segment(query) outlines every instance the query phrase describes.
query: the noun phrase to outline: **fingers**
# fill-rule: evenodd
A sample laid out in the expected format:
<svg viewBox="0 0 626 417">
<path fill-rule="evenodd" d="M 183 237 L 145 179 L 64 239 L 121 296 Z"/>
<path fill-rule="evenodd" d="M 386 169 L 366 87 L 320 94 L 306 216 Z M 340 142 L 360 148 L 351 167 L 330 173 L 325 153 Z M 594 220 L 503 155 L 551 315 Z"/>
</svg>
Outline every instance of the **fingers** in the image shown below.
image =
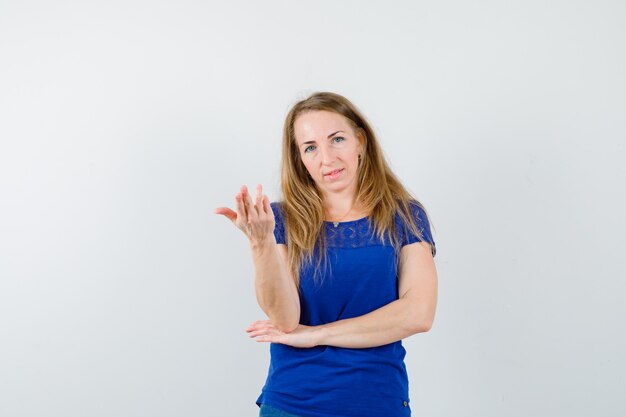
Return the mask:
<svg viewBox="0 0 626 417">
<path fill-rule="evenodd" d="M 263 206 L 263 202 L 262 185 L 258 184 L 256 188 L 256 198 L 255 207 L 256 207 L 259 214 L 264 214 L 265 211 Z"/>
<path fill-rule="evenodd" d="M 280 332 L 272 325 L 268 322 L 269 323 L 263 323 L 253 324 L 248 327 L 246 331 L 250 337 L 255 337 L 261 335 L 279 334 Z"/>
<path fill-rule="evenodd" d="M 270 203 L 269 198 L 266 194 L 263 198 L 263 203 L 265 211 L 268 214 L 272 214 L 273 216 L 273 212 Z"/>
<path fill-rule="evenodd" d="M 265 335 L 269 333 L 266 329 L 258 329 L 256 330 L 252 330 L 248 331 L 248 335 L 253 338 L 260 335 Z"/>
<path fill-rule="evenodd" d="M 260 320 L 252 323 L 246 330 L 250 338 L 251 338 L 257 342 L 275 342 L 279 343 L 283 342 L 285 334 L 274 327 L 270 320 Z"/>
<path fill-rule="evenodd" d="M 256 330 L 263 328 L 264 329 L 271 327 L 273 327 L 270 320 L 258 320 L 250 324 L 246 330 L 248 332 Z"/>
<path fill-rule="evenodd" d="M 258 219 L 258 214 L 251 197 L 248 191 L 246 185 L 242 186 L 242 190 L 244 201 L 245 206 L 247 214 L 247 223 L 251 223 L 254 220 Z"/>
<path fill-rule="evenodd" d="M 245 225 L 260 220 L 264 220 L 269 213 L 273 216 L 268 196 L 263 194 L 262 184 L 256 185 L 256 192 L 253 200 L 246 185 L 242 185 L 239 193 L 235 195 L 236 208 L 236 212 L 226 207 L 220 207 L 215 210 L 215 214 L 222 214 L 238 225 L 240 228 Z"/>
<path fill-rule="evenodd" d="M 253 200 L 251 195 L 247 191 L 247 187 L 243 185 L 242 189 L 245 189 L 245 198 L 244 200 L 248 216 L 247 221 L 249 223 L 260 218 L 264 217 L 269 213 L 265 210 L 263 202 L 264 196 L 262 192 L 262 185 L 258 184 L 256 187 L 256 191 L 255 196 Z"/>
<path fill-rule="evenodd" d="M 246 223 L 247 223 L 247 214 L 243 193 L 242 191 L 235 196 L 236 206 L 238 216 L 241 220 L 241 222 Z M 243 191 L 243 186 L 242 189 Z"/>
<path fill-rule="evenodd" d="M 237 213 L 236 213 L 229 208 L 225 207 L 220 207 L 215 210 L 215 214 L 219 214 L 223 215 L 229 219 L 230 221 L 235 222 L 237 218 Z"/>
</svg>

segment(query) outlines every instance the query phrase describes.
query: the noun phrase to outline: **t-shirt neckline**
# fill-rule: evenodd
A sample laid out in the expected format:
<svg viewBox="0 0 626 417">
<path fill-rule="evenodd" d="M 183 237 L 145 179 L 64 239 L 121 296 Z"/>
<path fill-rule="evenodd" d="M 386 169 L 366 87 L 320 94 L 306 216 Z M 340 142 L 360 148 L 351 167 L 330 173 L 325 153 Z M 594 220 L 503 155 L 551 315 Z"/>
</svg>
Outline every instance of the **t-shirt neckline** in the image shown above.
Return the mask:
<svg viewBox="0 0 626 417">
<path fill-rule="evenodd" d="M 338 222 L 336 227 L 338 227 L 342 225 L 346 225 L 355 223 L 363 221 L 368 219 L 369 217 L 370 216 L 367 216 L 354 220 Z M 324 221 L 324 223 L 331 225 L 334 227 L 335 222 L 329 221 Z"/>
</svg>

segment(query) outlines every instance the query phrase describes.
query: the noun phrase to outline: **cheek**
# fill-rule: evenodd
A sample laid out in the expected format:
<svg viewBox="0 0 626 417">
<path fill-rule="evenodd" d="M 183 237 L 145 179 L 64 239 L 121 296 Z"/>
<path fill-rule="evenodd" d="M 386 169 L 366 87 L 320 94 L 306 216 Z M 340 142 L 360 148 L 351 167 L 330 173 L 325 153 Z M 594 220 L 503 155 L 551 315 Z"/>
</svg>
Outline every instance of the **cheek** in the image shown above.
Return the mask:
<svg viewBox="0 0 626 417">
<path fill-rule="evenodd" d="M 313 169 L 313 165 L 311 161 L 306 159 L 307 158 L 303 158 L 302 162 L 307 172 L 309 172 L 310 175 L 313 176 L 315 175 L 315 170 Z"/>
</svg>

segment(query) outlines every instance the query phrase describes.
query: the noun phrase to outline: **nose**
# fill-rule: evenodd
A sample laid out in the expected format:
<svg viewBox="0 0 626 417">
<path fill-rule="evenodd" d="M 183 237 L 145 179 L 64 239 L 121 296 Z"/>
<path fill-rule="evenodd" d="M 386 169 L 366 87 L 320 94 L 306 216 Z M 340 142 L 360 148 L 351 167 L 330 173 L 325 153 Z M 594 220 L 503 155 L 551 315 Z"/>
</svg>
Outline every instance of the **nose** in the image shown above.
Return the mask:
<svg viewBox="0 0 626 417">
<path fill-rule="evenodd" d="M 322 164 L 325 165 L 332 165 L 334 161 L 335 157 L 334 152 L 329 146 L 321 146 L 320 148 L 321 160 Z"/>
</svg>

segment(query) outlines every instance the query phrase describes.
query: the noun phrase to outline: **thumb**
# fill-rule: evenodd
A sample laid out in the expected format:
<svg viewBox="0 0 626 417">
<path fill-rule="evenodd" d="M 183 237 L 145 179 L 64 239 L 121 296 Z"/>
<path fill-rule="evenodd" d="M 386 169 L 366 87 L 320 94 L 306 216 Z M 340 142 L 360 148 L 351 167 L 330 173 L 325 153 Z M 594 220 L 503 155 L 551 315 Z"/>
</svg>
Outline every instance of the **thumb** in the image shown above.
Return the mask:
<svg viewBox="0 0 626 417">
<path fill-rule="evenodd" d="M 237 218 L 237 213 L 230 209 L 226 207 L 220 207 L 216 209 L 215 208 L 215 213 L 223 215 L 228 218 L 231 222 L 235 222 Z"/>
</svg>

